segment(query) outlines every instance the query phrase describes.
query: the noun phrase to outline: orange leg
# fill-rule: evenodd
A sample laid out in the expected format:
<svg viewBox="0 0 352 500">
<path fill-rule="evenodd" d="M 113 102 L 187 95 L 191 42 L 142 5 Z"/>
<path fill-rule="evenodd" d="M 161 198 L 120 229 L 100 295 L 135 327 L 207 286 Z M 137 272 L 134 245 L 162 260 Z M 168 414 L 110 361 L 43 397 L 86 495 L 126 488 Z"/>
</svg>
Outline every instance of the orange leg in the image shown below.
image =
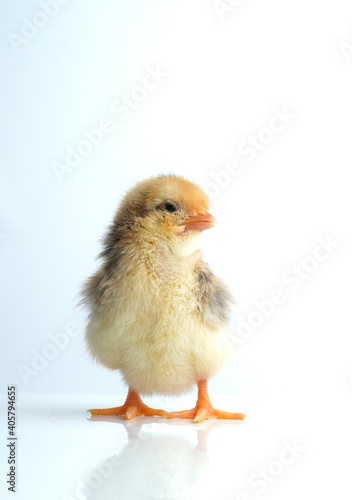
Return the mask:
<svg viewBox="0 0 352 500">
<path fill-rule="evenodd" d="M 135 417 L 142 416 L 166 416 L 166 412 L 162 410 L 154 409 L 149 407 L 143 403 L 139 396 L 137 392 L 130 388 L 125 402 L 122 406 L 112 408 L 104 409 L 92 409 L 88 410 L 93 416 L 97 415 L 102 416 L 124 416 L 125 420 L 129 420 Z"/>
<path fill-rule="evenodd" d="M 207 388 L 207 380 L 202 380 L 198 382 L 198 397 L 195 408 L 188 410 L 181 411 L 175 412 L 171 412 L 167 414 L 167 418 L 174 418 L 193 419 L 195 423 L 199 423 L 205 420 L 210 419 L 219 419 L 242 420 L 247 416 L 242 413 L 234 413 L 222 411 L 214 409 L 210 401 Z"/>
</svg>

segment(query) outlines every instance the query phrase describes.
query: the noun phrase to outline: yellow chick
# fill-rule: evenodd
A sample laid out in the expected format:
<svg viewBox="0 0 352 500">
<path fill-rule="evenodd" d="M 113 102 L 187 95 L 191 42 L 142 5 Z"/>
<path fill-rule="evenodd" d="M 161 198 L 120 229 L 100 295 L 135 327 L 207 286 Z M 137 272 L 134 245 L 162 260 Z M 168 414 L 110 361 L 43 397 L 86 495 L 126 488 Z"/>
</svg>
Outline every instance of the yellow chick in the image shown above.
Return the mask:
<svg viewBox="0 0 352 500">
<path fill-rule="evenodd" d="M 220 347 L 219 335 L 228 325 L 232 297 L 229 290 L 202 260 L 199 248 L 199 234 L 215 225 L 215 218 L 208 213 L 209 200 L 202 190 L 193 183 L 173 175 L 163 175 L 140 182 L 126 194 L 105 237 L 103 250 L 100 255 L 102 262 L 100 269 L 88 280 L 83 289 L 83 300 L 90 312 L 85 334 L 89 351 L 96 360 L 111 369 L 120 371 L 129 389 L 126 401 L 121 407 L 89 410 L 94 415 L 117 415 L 130 419 L 137 416 L 164 416 L 170 418 L 191 418 L 197 423 L 209 418 L 232 419 L 244 419 L 244 414 L 219 411 L 212 407 L 207 390 L 207 380 L 219 371 L 225 359 L 225 351 Z M 194 384 L 198 384 L 198 399 L 194 409 L 169 413 L 148 407 L 139 396 L 152 394 L 177 395 L 190 390 Z"/>
</svg>

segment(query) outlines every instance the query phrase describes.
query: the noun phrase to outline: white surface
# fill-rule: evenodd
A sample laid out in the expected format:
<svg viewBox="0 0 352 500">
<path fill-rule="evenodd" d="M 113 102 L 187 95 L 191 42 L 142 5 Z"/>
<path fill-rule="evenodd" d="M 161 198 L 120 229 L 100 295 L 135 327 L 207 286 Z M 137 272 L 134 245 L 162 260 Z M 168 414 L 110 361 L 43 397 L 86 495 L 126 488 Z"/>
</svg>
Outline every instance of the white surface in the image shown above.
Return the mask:
<svg viewBox="0 0 352 500">
<path fill-rule="evenodd" d="M 210 421 L 198 425 L 178 420 L 138 419 L 127 422 L 117 419 L 89 421 L 84 411 L 96 403 L 103 406 L 119 404 L 123 397 L 101 396 L 74 397 L 70 396 L 21 397 L 17 428 L 18 442 L 18 482 L 16 496 L 5 492 L 3 466 L 1 474 L 0 495 L 4 499 L 69 500 L 116 500 L 178 500 L 193 499 L 246 500 L 260 498 L 274 500 L 290 500 L 314 498 L 350 498 L 352 491 L 350 479 L 351 419 L 351 403 L 317 405 L 312 394 L 312 401 L 298 408 L 283 405 L 280 397 L 275 401 L 260 402 L 256 410 L 246 400 L 236 401 L 224 398 L 213 398 L 215 403 L 225 409 L 246 410 L 251 417 L 242 422 Z M 180 400 L 171 405 L 169 401 L 159 398 L 153 401 L 166 408 L 186 406 L 191 400 Z"/>
</svg>

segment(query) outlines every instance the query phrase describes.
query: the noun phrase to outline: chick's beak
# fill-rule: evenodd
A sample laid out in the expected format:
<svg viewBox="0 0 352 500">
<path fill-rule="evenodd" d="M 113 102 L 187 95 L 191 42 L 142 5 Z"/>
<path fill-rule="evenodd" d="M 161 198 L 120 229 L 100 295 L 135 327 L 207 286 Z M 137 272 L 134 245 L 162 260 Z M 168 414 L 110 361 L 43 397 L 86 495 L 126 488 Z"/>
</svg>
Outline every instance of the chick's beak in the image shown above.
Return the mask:
<svg viewBox="0 0 352 500">
<path fill-rule="evenodd" d="M 216 223 L 216 219 L 209 213 L 201 214 L 194 217 L 189 218 L 181 224 L 184 228 L 183 233 L 193 230 L 202 231 L 214 227 Z"/>
</svg>

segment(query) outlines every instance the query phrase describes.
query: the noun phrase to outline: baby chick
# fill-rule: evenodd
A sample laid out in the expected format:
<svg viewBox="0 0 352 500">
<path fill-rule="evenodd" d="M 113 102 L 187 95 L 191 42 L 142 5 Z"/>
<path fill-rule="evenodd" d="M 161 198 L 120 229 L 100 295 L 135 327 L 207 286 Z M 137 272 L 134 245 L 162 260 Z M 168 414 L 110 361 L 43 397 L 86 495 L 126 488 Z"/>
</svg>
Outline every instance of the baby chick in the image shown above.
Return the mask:
<svg viewBox="0 0 352 500">
<path fill-rule="evenodd" d="M 128 419 L 138 416 L 166 416 L 170 418 L 192 418 L 197 423 L 209 418 L 232 419 L 244 419 L 244 414 L 219 411 L 212 407 L 207 390 L 207 380 L 219 371 L 226 356 L 219 344 L 219 335 L 228 325 L 232 299 L 229 291 L 222 281 L 215 276 L 201 257 L 198 238 L 201 232 L 214 226 L 215 218 L 208 213 L 209 199 L 198 186 L 182 178 L 172 175 L 165 175 L 140 182 L 128 192 L 123 200 L 105 237 L 103 249 L 100 255 L 102 262 L 100 269 L 87 281 L 83 291 L 83 302 L 88 306 L 90 313 L 86 331 L 86 339 L 89 351 L 95 359 L 109 368 L 120 371 L 129 389 L 126 401 L 121 407 L 88 411 L 95 415 L 120 415 Z M 140 395 L 164 394 L 177 395 L 190 390 L 194 384 L 198 384 L 198 398 L 195 408 L 180 412 L 167 413 L 149 407 L 142 402 Z"/>
</svg>

